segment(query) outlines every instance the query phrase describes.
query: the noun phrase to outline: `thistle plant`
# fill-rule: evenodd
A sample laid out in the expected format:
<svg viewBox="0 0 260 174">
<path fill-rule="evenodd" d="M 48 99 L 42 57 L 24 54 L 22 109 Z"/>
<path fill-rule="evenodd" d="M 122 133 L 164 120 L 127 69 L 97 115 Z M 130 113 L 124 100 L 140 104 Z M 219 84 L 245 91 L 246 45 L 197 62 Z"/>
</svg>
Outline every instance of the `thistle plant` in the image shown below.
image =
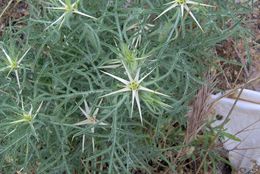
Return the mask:
<svg viewBox="0 0 260 174">
<path fill-rule="evenodd" d="M 153 71 L 153 70 L 140 79 L 140 72 L 141 68 L 138 68 L 134 77 L 131 74 L 124 62 L 122 61 L 125 71 L 128 77 L 128 81 L 124 79 L 109 73 L 102 71 L 104 74 L 108 75 L 124 84 L 124 88 L 121 89 L 102 96 L 102 97 L 106 97 L 112 95 L 120 93 L 129 92 L 129 90 L 132 94 L 132 101 L 130 117 L 131 119 L 133 115 L 133 111 L 135 100 L 137 105 L 140 119 L 142 124 L 143 124 L 143 120 L 141 108 L 140 99 L 139 95 L 140 91 L 142 91 L 157 94 L 165 97 L 169 97 L 168 95 L 152 90 L 141 85 L 141 84 L 145 78 L 149 76 Z"/>
<path fill-rule="evenodd" d="M 60 23 L 59 25 L 59 29 L 60 29 L 66 18 L 66 16 L 69 16 L 71 14 L 76 14 L 93 19 L 97 19 L 96 18 L 92 16 L 85 13 L 79 11 L 77 5 L 78 7 L 78 4 L 80 0 L 78 0 L 73 3 L 72 4 L 71 0 L 65 0 L 65 2 L 61 1 L 63 0 L 58 0 L 61 6 L 59 7 L 48 7 L 48 9 L 54 10 L 58 10 L 63 11 L 63 13 L 59 18 L 49 25 L 46 29 L 47 29 L 52 26 L 58 23 Z"/>
<path fill-rule="evenodd" d="M 233 1 L 212 0 L 73 0 L 28 0 L 19 2 L 19 6 L 0 7 L 0 11 L 4 9 L 1 21 L 9 22 L 4 28 L 0 26 L 0 67 L 0 173 L 41 173 L 80 173 L 107 174 L 162 173 L 218 173 L 219 161 L 227 161 L 211 143 L 216 131 L 204 126 L 210 124 L 202 123 L 197 137 L 186 143 L 188 113 L 198 90 L 203 85 L 210 83 L 204 76 L 213 72 L 221 74 L 222 66 L 233 65 L 242 67 L 241 62 L 231 58 L 226 59 L 215 49 L 227 39 L 238 40 L 246 45 L 249 32 L 243 28 L 247 24 L 242 16 L 252 9 L 245 3 L 239 5 Z M 28 15 L 18 19 L 12 14 L 21 9 L 20 4 L 25 4 Z M 180 27 L 184 29 L 190 22 L 196 26 L 191 30 L 181 30 L 186 39 L 178 37 Z M 16 52 L 25 45 L 33 45 L 33 51 L 27 50 Z M 207 24 L 207 33 L 202 34 L 202 21 Z M 201 15 L 198 9 L 207 10 L 207 18 Z M 13 17 L 3 20 L 8 13 L 9 8 Z M 210 4 L 218 6 L 213 11 Z M 164 16 L 166 20 L 154 20 Z M 201 170 L 197 170 L 197 166 L 202 166 Z M 98 15 L 98 23 L 94 20 Z"/>
<path fill-rule="evenodd" d="M 200 29 L 204 32 L 204 31 L 196 18 L 193 14 L 189 6 L 187 5 L 195 5 L 207 7 L 216 7 L 214 6 L 190 0 L 174 0 L 170 2 L 165 4 L 165 5 L 170 6 L 164 10 L 160 15 L 155 18 L 156 19 L 157 19 L 169 11 L 175 8 L 179 8 L 180 9 L 182 18 L 184 17 L 184 10 L 186 10 L 196 23 Z"/>
<path fill-rule="evenodd" d="M 85 117 L 86 119 L 77 123 L 73 124 L 78 126 L 85 125 L 89 125 L 94 126 L 91 129 L 91 131 L 94 135 L 95 131 L 95 126 L 99 125 L 101 126 L 108 125 L 107 123 L 101 122 L 98 120 L 96 118 L 98 114 L 100 105 L 101 105 L 102 101 L 102 98 L 99 103 L 97 108 L 93 111 L 93 110 L 92 106 L 90 109 L 89 107 L 86 100 L 84 100 L 84 109 L 79 106 L 79 107 L 81 111 Z M 84 152 L 85 146 L 85 135 L 83 135 L 82 142 L 82 152 Z M 92 146 L 94 152 L 95 150 L 95 140 L 93 136 L 92 138 Z"/>
<path fill-rule="evenodd" d="M 27 54 L 29 52 L 30 48 L 27 49 L 23 55 L 19 58 L 15 57 L 11 57 L 6 51 L 4 48 L 1 48 L 3 53 L 4 53 L 5 57 L 7 61 L 6 62 L 7 65 L 4 67 L 0 69 L 0 72 L 7 70 L 9 70 L 8 74 L 7 75 L 8 78 L 11 72 L 13 72 L 15 73 L 16 78 L 19 89 L 21 89 L 20 79 L 19 74 L 19 70 L 22 66 L 21 63 L 24 58 Z"/>
</svg>

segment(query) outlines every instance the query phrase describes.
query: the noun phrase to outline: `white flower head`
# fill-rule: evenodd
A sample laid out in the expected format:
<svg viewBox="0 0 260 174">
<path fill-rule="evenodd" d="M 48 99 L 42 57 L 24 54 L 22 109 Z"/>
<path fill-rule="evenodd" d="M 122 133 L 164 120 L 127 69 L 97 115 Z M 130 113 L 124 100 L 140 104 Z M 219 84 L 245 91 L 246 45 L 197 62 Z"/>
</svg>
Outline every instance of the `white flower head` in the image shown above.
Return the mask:
<svg viewBox="0 0 260 174">
<path fill-rule="evenodd" d="M 59 29 L 60 29 L 65 20 L 65 17 L 70 14 L 72 13 L 82 15 L 80 16 L 84 16 L 92 19 L 98 19 L 92 16 L 79 11 L 77 8 L 77 7 L 79 0 L 78 0 L 73 3 L 72 4 L 71 0 L 65 0 L 65 2 L 61 1 L 63 0 L 58 0 L 59 2 L 62 6 L 60 7 L 48 7 L 49 9 L 56 10 L 60 10 L 65 12 L 59 17 L 59 18 L 49 25 L 46 29 L 47 29 L 52 26 L 58 23 L 60 23 L 59 25 Z"/>
<path fill-rule="evenodd" d="M 7 77 L 9 76 L 11 72 L 14 72 L 17 80 L 17 83 L 20 90 L 21 88 L 19 75 L 18 71 L 20 67 L 21 69 L 21 63 L 24 58 L 27 54 L 29 52 L 30 48 L 28 49 L 27 50 L 21 57 L 22 58 L 16 59 L 18 58 L 14 58 L 10 56 L 9 55 L 4 48 L 1 48 L 6 58 L 7 62 L 7 66 L 3 67 L 5 68 L 0 69 L 0 73 L 2 71 L 9 70 Z"/>
<path fill-rule="evenodd" d="M 124 84 L 124 88 L 121 89 L 110 93 L 103 96 L 101 97 L 104 97 L 112 95 L 119 93 L 126 92 L 132 92 L 132 101 L 131 112 L 130 117 L 132 118 L 133 113 L 133 109 L 135 101 L 136 101 L 138 109 L 141 122 L 142 124 L 143 122 L 140 101 L 139 97 L 139 93 L 140 91 L 144 91 L 160 95 L 167 97 L 169 97 L 169 96 L 164 94 L 147 88 L 141 85 L 141 84 L 145 78 L 151 74 L 153 70 L 151 71 L 142 78 L 140 80 L 140 68 L 138 68 L 136 74 L 134 78 L 132 76 L 130 72 L 123 61 L 122 62 L 122 63 L 124 67 L 127 74 L 129 80 L 126 80 L 112 74 L 102 71 L 104 73 L 110 76 Z"/>
<path fill-rule="evenodd" d="M 170 2 L 165 4 L 166 5 L 170 6 L 164 10 L 160 15 L 155 18 L 156 19 L 157 19 L 169 11 L 175 8 L 179 7 L 181 10 L 181 14 L 183 18 L 184 15 L 184 10 L 186 10 L 196 23 L 201 30 L 203 31 L 203 30 L 201 26 L 193 14 L 188 5 L 196 5 L 208 7 L 216 7 L 214 6 L 210 5 L 197 2 L 190 0 L 174 0 Z"/>
<path fill-rule="evenodd" d="M 102 99 L 99 103 L 97 108 L 92 113 L 92 108 L 89 108 L 89 107 L 86 100 L 84 100 L 84 109 L 79 106 L 80 109 L 83 114 L 84 115 L 86 119 L 80 122 L 73 124 L 78 126 L 83 125 L 102 125 L 100 126 L 108 125 L 107 123 L 101 122 L 100 121 L 96 119 L 96 117 L 99 111 L 99 108 L 102 102 Z M 82 152 L 84 152 L 85 142 L 85 135 L 83 135 L 82 146 Z M 94 137 L 92 137 L 92 141 L 93 151 L 95 151 L 95 142 Z M 92 127 L 91 130 L 92 133 L 96 132 L 95 131 L 95 127 Z"/>
</svg>

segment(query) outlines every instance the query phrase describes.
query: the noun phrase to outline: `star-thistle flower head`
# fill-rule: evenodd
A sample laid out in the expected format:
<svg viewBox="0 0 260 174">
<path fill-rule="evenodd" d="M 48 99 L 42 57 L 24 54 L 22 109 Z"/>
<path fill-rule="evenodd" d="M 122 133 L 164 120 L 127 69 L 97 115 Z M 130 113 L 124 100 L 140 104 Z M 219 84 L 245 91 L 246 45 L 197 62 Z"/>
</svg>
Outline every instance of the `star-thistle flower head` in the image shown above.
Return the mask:
<svg viewBox="0 0 260 174">
<path fill-rule="evenodd" d="M 123 64 L 120 62 L 124 62 L 126 66 L 127 65 L 128 65 L 129 71 L 129 73 L 136 72 L 136 71 L 138 68 L 138 60 L 142 60 L 147 58 L 151 55 L 142 54 L 138 54 L 138 52 L 137 48 L 134 47 L 134 48 L 124 43 L 120 43 L 120 46 L 117 45 L 117 43 L 115 43 L 117 47 L 116 48 L 116 53 L 119 57 L 121 60 L 116 59 L 121 66 Z"/>
<path fill-rule="evenodd" d="M 107 123 L 101 122 L 98 120 L 96 118 L 99 111 L 99 106 L 101 105 L 102 101 L 102 99 L 99 103 L 97 108 L 92 112 L 93 108 L 91 107 L 90 109 L 89 107 L 86 100 L 84 100 L 84 109 L 79 106 L 79 108 L 85 117 L 86 119 L 77 123 L 73 124 L 77 126 L 84 125 L 102 125 L 100 126 L 108 125 Z M 82 152 L 84 152 L 85 142 L 85 135 L 83 135 L 82 146 Z M 95 141 L 94 137 L 92 137 L 92 141 L 93 151 L 95 151 Z M 92 133 L 95 133 L 95 127 L 92 127 L 91 130 Z"/>
<path fill-rule="evenodd" d="M 17 83 L 20 90 L 21 88 L 19 74 L 18 70 L 19 70 L 20 67 L 21 69 L 21 63 L 24 58 L 27 54 L 29 52 L 30 48 L 28 49 L 27 50 L 19 59 L 11 57 L 3 47 L 1 47 L 3 53 L 4 53 L 6 59 L 7 64 L 4 68 L 0 69 L 0 72 L 9 69 L 9 71 L 7 77 L 8 77 L 11 72 L 14 72 L 16 77 Z"/>
<path fill-rule="evenodd" d="M 28 113 L 24 113 L 23 116 L 23 120 L 26 122 L 31 122 L 33 120 L 33 116 L 32 115 Z"/>
<path fill-rule="evenodd" d="M 122 58 L 125 58 L 125 60 L 128 64 L 132 64 L 136 63 L 136 58 L 137 56 L 135 51 L 134 50 L 130 50 L 126 44 L 122 44 L 121 49 L 122 54 Z"/>
<path fill-rule="evenodd" d="M 132 92 L 132 102 L 130 117 L 132 117 L 134 104 L 136 102 L 138 108 L 139 116 L 142 124 L 143 122 L 142 114 L 141 110 L 141 106 L 139 97 L 139 93 L 140 91 L 152 93 L 163 96 L 168 97 L 170 96 L 164 94 L 147 88 L 141 85 L 141 84 L 146 77 L 150 75 L 153 71 L 153 70 L 140 79 L 140 68 L 138 68 L 134 77 L 131 74 L 124 62 L 122 61 L 125 71 L 128 77 L 128 81 L 124 79 L 109 73 L 102 71 L 104 74 L 108 75 L 124 84 L 124 86 L 123 88 L 105 95 L 101 97 L 105 97 L 119 93 L 126 92 Z"/>
<path fill-rule="evenodd" d="M 71 3 L 71 0 L 66 0 L 64 3 L 62 0 L 58 0 L 61 5 L 60 7 L 50 7 L 48 8 L 54 10 L 58 10 L 63 11 L 63 13 L 59 18 L 49 25 L 46 29 L 47 29 L 52 26 L 58 23 L 60 23 L 59 25 L 59 29 L 60 29 L 65 20 L 65 17 L 70 14 L 72 13 L 76 14 L 93 19 L 97 19 L 96 18 L 92 16 L 85 13 L 79 11 L 78 8 L 78 4 L 79 0 L 78 0 L 73 3 Z"/>
<path fill-rule="evenodd" d="M 12 60 L 14 61 L 10 62 L 10 68 L 11 70 L 15 70 L 19 68 L 19 65 L 16 60 Z"/>
<path fill-rule="evenodd" d="M 77 9 L 71 5 L 66 5 L 64 8 L 65 12 L 68 13 L 73 12 L 74 9 Z"/>
<path fill-rule="evenodd" d="M 178 8 L 179 6 L 181 13 L 182 18 L 184 15 L 184 10 L 186 10 L 196 23 L 199 28 L 203 31 L 203 30 L 197 19 L 196 19 L 188 5 L 195 5 L 207 7 L 216 7 L 211 5 L 200 3 L 195 1 L 189 0 L 174 0 L 170 2 L 165 4 L 166 5 L 170 6 L 164 10 L 160 15 L 155 18 L 156 19 L 157 19 L 169 11 L 175 8 Z"/>
<path fill-rule="evenodd" d="M 185 4 L 186 2 L 186 0 L 177 0 L 175 1 L 179 4 Z"/>
<path fill-rule="evenodd" d="M 33 112 L 33 108 L 32 104 L 31 107 L 29 111 L 30 112 L 25 111 L 23 103 L 23 99 L 22 101 L 22 110 L 21 119 L 11 122 L 12 124 L 21 123 L 27 123 L 31 124 L 34 120 L 35 118 L 38 114 L 42 106 L 43 102 L 41 102 L 41 103 L 38 107 L 38 108 L 35 112 L 34 114 Z"/>
<path fill-rule="evenodd" d="M 23 101 L 23 99 L 21 99 L 22 105 L 21 112 L 20 110 L 18 114 L 20 117 L 20 119 L 10 122 L 8 123 L 12 125 L 12 124 L 16 125 L 21 124 L 26 124 L 30 126 L 31 128 L 32 133 L 37 140 L 38 140 L 38 138 L 34 125 L 34 121 L 37 115 L 38 115 L 43 103 L 44 102 L 41 102 L 36 111 L 33 114 L 33 108 L 32 104 L 31 107 L 29 111 L 30 112 L 25 111 Z M 10 134 L 16 130 L 15 128 L 14 130 L 9 133 Z"/>
<path fill-rule="evenodd" d="M 130 85 L 128 85 L 131 90 L 134 91 L 138 90 L 140 85 L 137 81 L 133 80 L 133 81 L 128 84 Z"/>
</svg>

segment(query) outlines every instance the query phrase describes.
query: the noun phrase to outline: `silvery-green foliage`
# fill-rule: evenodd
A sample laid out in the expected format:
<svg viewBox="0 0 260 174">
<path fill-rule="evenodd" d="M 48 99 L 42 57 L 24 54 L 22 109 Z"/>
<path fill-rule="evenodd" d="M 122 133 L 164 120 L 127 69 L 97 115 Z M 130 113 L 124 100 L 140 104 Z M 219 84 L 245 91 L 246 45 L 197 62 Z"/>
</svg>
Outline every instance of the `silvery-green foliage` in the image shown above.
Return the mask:
<svg viewBox="0 0 260 174">
<path fill-rule="evenodd" d="M 171 2 L 170 0 L 74 0 L 26 0 L 29 6 L 29 16 L 25 16 L 6 28 L 1 39 L 0 66 L 0 172 L 7 173 L 12 173 L 16 171 L 42 173 L 134 173 L 140 171 L 144 173 L 154 173 L 159 168 L 166 171 L 174 172 L 178 166 L 183 164 L 186 159 L 179 159 L 173 163 L 174 158 L 183 145 L 188 107 L 199 87 L 205 83 L 204 74 L 212 67 L 216 67 L 219 60 L 226 62 L 225 59 L 216 55 L 213 50 L 215 46 L 230 37 L 239 38 L 244 38 L 249 34 L 241 25 L 244 21 L 237 17 L 250 11 L 249 7 L 236 4 L 230 0 L 210 0 L 205 2 L 215 7 L 209 8 L 199 5 L 189 7 L 196 18 L 196 22 L 185 10 L 181 14 L 178 8 L 173 8 L 156 19 L 168 6 L 163 4 Z M 208 146 L 196 146 L 197 153 L 186 157 L 192 159 L 198 156 L 203 159 Z M 209 155 L 213 162 L 207 167 L 212 168 L 216 167 L 214 162 L 222 160 L 213 150 Z M 129 90 L 109 96 L 107 94 L 125 87 Z M 18 60 L 17 68 L 10 65 L 10 60 Z M 205 136 L 205 140 L 212 135 L 209 131 Z M 138 91 L 138 95 L 131 95 L 131 91 Z M 136 77 L 138 83 L 127 84 L 133 82 Z M 128 82 L 123 80 L 132 77 Z M 7 54 L 15 57 L 8 58 Z M 145 81 L 138 81 L 144 77 Z M 121 78 L 114 79 L 112 76 Z"/>
</svg>

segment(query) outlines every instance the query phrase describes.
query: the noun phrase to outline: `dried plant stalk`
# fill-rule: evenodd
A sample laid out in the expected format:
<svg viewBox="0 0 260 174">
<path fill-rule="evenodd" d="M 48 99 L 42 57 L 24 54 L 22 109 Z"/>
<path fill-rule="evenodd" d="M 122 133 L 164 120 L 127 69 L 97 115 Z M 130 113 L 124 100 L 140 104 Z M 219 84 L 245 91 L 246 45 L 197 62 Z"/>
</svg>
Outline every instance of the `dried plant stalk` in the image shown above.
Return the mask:
<svg viewBox="0 0 260 174">
<path fill-rule="evenodd" d="M 195 100 L 193 102 L 191 108 L 192 109 L 188 112 L 187 127 L 185 138 L 185 143 L 187 144 L 191 142 L 196 136 L 203 127 L 205 124 L 205 122 L 208 118 L 211 112 L 211 108 L 209 103 L 208 100 L 209 97 L 212 92 L 212 87 L 211 87 L 207 84 L 205 84 L 198 92 L 198 93 Z M 210 84 L 213 84 L 211 83 L 213 78 L 208 77 Z"/>
</svg>

